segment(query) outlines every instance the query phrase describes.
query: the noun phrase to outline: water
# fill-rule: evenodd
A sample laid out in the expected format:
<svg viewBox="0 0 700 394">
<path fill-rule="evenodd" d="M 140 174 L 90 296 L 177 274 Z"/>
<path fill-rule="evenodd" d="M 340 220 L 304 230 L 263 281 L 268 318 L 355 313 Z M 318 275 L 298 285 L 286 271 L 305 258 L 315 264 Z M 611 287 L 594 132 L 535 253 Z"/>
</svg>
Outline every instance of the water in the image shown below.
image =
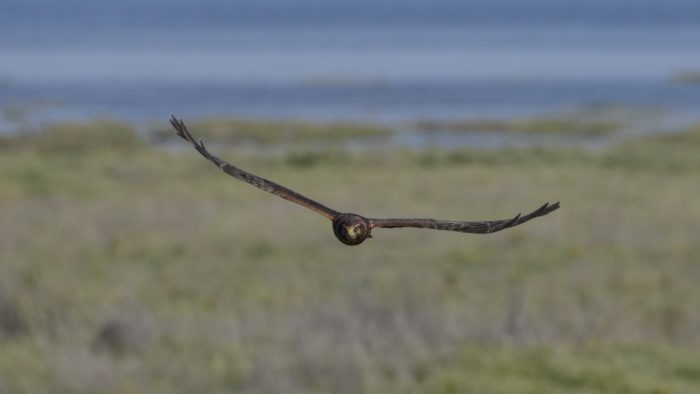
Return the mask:
<svg viewBox="0 0 700 394">
<path fill-rule="evenodd" d="M 654 1 L 634 0 L 602 1 L 515 0 L 434 2 L 426 0 L 342 1 L 325 0 L 227 1 L 94 1 L 4 0 L 0 5 L 0 108 L 10 108 L 4 127 L 18 122 L 111 117 L 137 122 L 164 121 L 172 112 L 184 117 L 221 116 L 287 117 L 313 119 L 353 119 L 391 121 L 422 118 L 511 117 L 612 104 L 622 106 L 665 109 L 681 119 L 700 119 L 700 87 L 672 83 L 673 74 L 700 69 L 700 2 L 688 0 Z"/>
</svg>

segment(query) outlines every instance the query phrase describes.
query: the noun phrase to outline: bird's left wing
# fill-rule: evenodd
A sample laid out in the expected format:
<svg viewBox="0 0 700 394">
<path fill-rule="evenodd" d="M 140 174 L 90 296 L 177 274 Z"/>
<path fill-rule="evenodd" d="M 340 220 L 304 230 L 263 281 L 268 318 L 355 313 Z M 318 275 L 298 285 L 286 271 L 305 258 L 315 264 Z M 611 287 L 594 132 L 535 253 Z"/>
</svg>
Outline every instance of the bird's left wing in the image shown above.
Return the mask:
<svg viewBox="0 0 700 394">
<path fill-rule="evenodd" d="M 476 233 L 485 234 L 499 231 L 522 224 L 534 218 L 545 215 L 559 208 L 561 204 L 557 203 L 551 204 L 547 203 L 536 210 L 524 216 L 519 214 L 511 219 L 484 221 L 460 221 L 425 219 L 369 219 L 370 227 L 394 228 L 407 227 L 421 228 L 469 233 Z"/>
<path fill-rule="evenodd" d="M 241 169 L 215 156 L 208 152 L 201 139 L 197 140 L 191 135 L 183 121 L 172 116 L 170 122 L 177 132 L 178 136 L 191 143 L 198 152 L 225 172 L 235 178 L 250 184 L 258 188 L 310 209 L 318 213 L 331 220 L 338 216 L 338 212 L 283 186 L 271 181 L 255 175 Z"/>
</svg>

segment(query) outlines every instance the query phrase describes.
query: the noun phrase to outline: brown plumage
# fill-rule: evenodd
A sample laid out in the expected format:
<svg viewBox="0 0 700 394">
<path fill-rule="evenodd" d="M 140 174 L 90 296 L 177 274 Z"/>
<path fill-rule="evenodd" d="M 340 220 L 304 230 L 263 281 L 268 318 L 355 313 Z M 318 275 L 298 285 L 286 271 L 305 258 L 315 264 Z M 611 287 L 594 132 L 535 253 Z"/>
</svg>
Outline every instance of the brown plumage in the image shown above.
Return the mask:
<svg viewBox="0 0 700 394">
<path fill-rule="evenodd" d="M 334 233 L 341 242 L 347 245 L 358 245 L 371 236 L 371 230 L 376 227 L 391 228 L 409 227 L 482 234 L 486 234 L 495 232 L 519 225 L 537 217 L 546 215 L 560 207 L 559 202 L 552 204 L 546 203 L 536 210 L 526 215 L 518 215 L 509 219 L 485 221 L 459 221 L 418 218 L 394 219 L 384 219 L 368 218 L 352 213 L 343 213 L 336 211 L 283 186 L 240 169 L 208 152 L 201 139 L 197 140 L 191 135 L 184 123 L 173 116 L 170 121 L 180 137 L 192 144 L 198 152 L 225 172 L 233 177 L 280 197 L 308 208 L 331 220 Z"/>
</svg>

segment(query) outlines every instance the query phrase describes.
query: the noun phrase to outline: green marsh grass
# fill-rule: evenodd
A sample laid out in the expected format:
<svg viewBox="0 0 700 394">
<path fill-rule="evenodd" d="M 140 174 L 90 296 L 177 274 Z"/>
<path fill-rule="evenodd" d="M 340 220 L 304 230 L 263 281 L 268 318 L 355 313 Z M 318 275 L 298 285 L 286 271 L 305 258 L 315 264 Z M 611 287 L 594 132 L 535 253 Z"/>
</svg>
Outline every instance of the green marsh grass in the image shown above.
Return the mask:
<svg viewBox="0 0 700 394">
<path fill-rule="evenodd" d="M 192 122 L 190 127 L 197 130 L 200 137 L 212 141 L 235 143 L 275 144 L 285 144 L 303 142 L 339 142 L 361 138 L 385 138 L 393 132 L 389 128 L 377 125 L 346 122 L 333 122 L 321 123 L 299 120 L 229 119 L 217 119 L 213 118 Z M 165 127 L 154 131 L 154 138 L 158 141 L 165 141 L 176 138 L 169 128 Z"/>
<path fill-rule="evenodd" d="M 94 124 L 90 131 L 72 127 L 36 136 L 31 144 L 9 138 L 0 156 L 0 392 L 122 392 L 449 393 L 691 393 L 700 385 L 700 264 L 700 228 L 698 130 L 630 142 L 602 151 L 555 149 L 352 152 L 325 154 L 301 150 L 272 156 L 210 143 L 211 150 L 250 171 L 283 184 L 339 209 L 374 216 L 400 216 L 477 219 L 505 218 L 548 201 L 562 201 L 561 210 L 517 228 L 487 236 L 410 229 L 374 231 L 374 238 L 357 247 L 346 247 L 335 240 L 327 219 L 225 176 L 190 149 L 174 152 L 152 148 L 131 136 L 102 136 Z"/>
<path fill-rule="evenodd" d="M 614 120 L 598 119 L 587 119 L 582 116 L 556 116 L 529 118 L 509 120 L 487 119 L 472 119 L 457 121 L 417 121 L 413 126 L 417 129 L 424 132 L 432 132 L 436 131 L 460 133 L 479 132 L 499 132 L 529 134 L 544 134 L 593 137 L 598 136 L 607 136 L 619 130 L 623 125 Z"/>
</svg>

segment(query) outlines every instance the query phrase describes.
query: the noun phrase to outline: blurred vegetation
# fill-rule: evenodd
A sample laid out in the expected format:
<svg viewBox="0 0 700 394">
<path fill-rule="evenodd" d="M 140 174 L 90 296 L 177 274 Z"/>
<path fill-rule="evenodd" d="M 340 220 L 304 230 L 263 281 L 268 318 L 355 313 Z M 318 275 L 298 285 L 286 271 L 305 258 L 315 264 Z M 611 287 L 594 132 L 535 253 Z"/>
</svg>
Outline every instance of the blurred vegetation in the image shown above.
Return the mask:
<svg viewBox="0 0 700 394">
<path fill-rule="evenodd" d="M 594 111 L 510 120 L 496 119 L 470 119 L 454 121 L 421 120 L 402 125 L 381 125 L 365 123 L 337 122 L 320 123 L 297 120 L 233 119 L 207 119 L 191 122 L 189 127 L 197 131 L 201 138 L 213 142 L 235 144 L 245 143 L 261 145 L 274 145 L 302 143 L 306 144 L 321 143 L 327 144 L 370 139 L 381 140 L 403 132 L 417 131 L 423 133 L 464 133 L 481 132 L 502 133 L 545 134 L 580 137 L 599 137 L 611 135 L 626 126 L 620 119 L 628 115 L 620 110 L 610 110 L 604 111 Z M 160 143 L 178 139 L 168 127 L 156 127 L 150 135 L 154 141 Z"/>
<path fill-rule="evenodd" d="M 3 137 L 0 147 L 0 392 L 147 393 L 233 392 L 336 393 L 693 393 L 700 384 L 700 264 L 700 204 L 695 203 L 700 189 L 700 128 L 634 140 L 600 151 L 571 149 L 328 151 L 294 149 L 272 155 L 214 144 L 209 147 L 226 159 L 342 210 L 370 215 L 482 219 L 503 218 L 549 201 L 562 201 L 562 210 L 523 226 L 487 236 L 410 229 L 374 231 L 374 238 L 355 248 L 336 242 L 327 219 L 225 176 L 191 150 L 166 151 L 145 144 L 129 126 L 103 121 L 89 124 L 55 126 L 29 136 Z"/>
<path fill-rule="evenodd" d="M 97 120 L 92 122 L 82 123 L 63 123 L 53 124 L 39 130 L 22 130 L 16 135 L 8 135 L 0 136 L 0 148 L 11 149 L 15 151 L 32 151 L 43 154 L 56 154 L 61 155 L 75 153 L 83 153 L 101 151 L 131 151 L 145 146 L 145 142 L 129 124 L 108 120 Z"/>
<path fill-rule="evenodd" d="M 189 127 L 196 129 L 200 137 L 212 141 L 234 143 L 246 142 L 260 144 L 271 144 L 320 141 L 330 142 L 361 138 L 376 138 L 385 137 L 391 134 L 392 130 L 385 127 L 367 124 L 339 122 L 319 123 L 297 120 L 265 120 L 243 119 L 206 119 L 190 123 Z M 167 127 L 154 131 L 154 138 L 158 141 L 170 140 L 176 137 L 170 128 Z"/>
<path fill-rule="evenodd" d="M 562 115 L 509 120 L 497 119 L 471 119 L 459 121 L 419 121 L 414 123 L 414 127 L 421 131 L 428 132 L 438 131 L 443 132 L 504 132 L 538 134 L 556 134 L 580 136 L 605 136 L 617 131 L 623 126 L 619 121 L 606 119 L 591 119 L 575 114 L 573 115 Z"/>
<path fill-rule="evenodd" d="M 700 71 L 683 71 L 674 74 L 671 78 L 672 82 L 679 84 L 695 85 L 700 84 Z"/>
</svg>

